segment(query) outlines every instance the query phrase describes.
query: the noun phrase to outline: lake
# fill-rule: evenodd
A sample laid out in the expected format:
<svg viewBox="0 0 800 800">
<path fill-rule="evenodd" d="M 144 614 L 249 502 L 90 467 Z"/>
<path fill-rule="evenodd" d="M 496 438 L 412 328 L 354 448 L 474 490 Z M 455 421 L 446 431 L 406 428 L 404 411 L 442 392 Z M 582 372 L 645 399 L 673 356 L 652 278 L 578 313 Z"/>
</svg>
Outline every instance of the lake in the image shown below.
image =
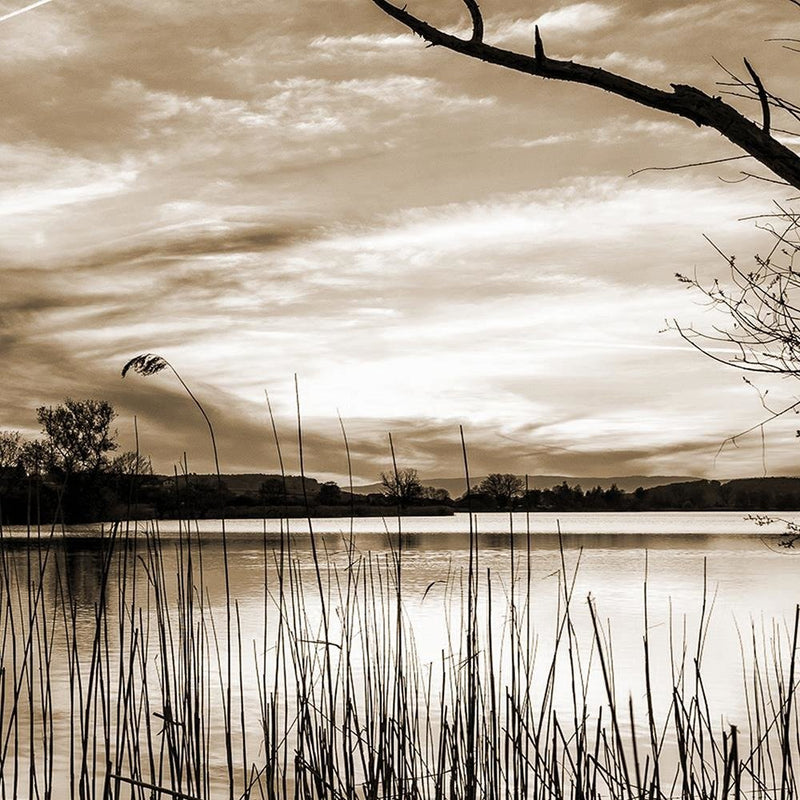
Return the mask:
<svg viewBox="0 0 800 800">
<path fill-rule="evenodd" d="M 472 681 L 483 706 L 508 692 L 562 719 L 576 715 L 576 675 L 580 676 L 580 704 L 593 719 L 611 691 L 642 750 L 650 740 L 646 698 L 658 719 L 670 720 L 678 680 L 697 689 L 693 660 L 701 652 L 703 712 L 720 732 L 734 724 L 746 739 L 766 725 L 754 711 L 752 692 L 783 691 L 792 656 L 792 630 L 800 594 L 800 559 L 776 540 L 786 525 L 760 526 L 743 513 L 660 513 L 460 514 L 450 517 L 323 519 L 306 520 L 227 520 L 224 550 L 221 521 L 168 522 L 117 529 L 96 525 L 43 534 L 30 548 L 23 528 L 4 529 L 3 768 L 0 775 L 6 795 L 44 797 L 44 784 L 62 796 L 104 792 L 111 784 L 140 797 L 148 785 L 169 786 L 171 796 L 229 797 L 227 775 L 233 773 L 237 797 L 262 780 L 274 794 L 307 792 L 296 779 L 291 759 L 320 759 L 320 720 L 335 721 L 326 735 L 345 735 L 348 704 L 379 705 L 402 685 L 405 711 L 425 730 L 407 756 L 422 773 L 441 757 L 442 704 L 456 714 L 460 680 Z M 357 752 L 364 732 L 341 745 L 334 776 L 351 770 L 362 786 L 368 783 L 370 754 L 347 767 L 346 746 Z M 303 732 L 297 694 L 312 698 L 316 723 Z M 675 732 L 665 730 L 663 764 L 675 769 Z M 286 775 L 263 766 L 281 746 Z M 643 636 L 647 630 L 650 686 L 645 681 Z M 472 613 L 478 625 L 474 642 L 465 634 Z M 483 743 L 510 734 L 472 733 Z M 407 671 L 397 678 L 397 651 Z M 191 717 L 197 724 L 191 737 L 186 729 Z M 800 524 L 800 514 L 781 514 Z M 605 652 L 607 683 L 600 659 Z"/>
</svg>

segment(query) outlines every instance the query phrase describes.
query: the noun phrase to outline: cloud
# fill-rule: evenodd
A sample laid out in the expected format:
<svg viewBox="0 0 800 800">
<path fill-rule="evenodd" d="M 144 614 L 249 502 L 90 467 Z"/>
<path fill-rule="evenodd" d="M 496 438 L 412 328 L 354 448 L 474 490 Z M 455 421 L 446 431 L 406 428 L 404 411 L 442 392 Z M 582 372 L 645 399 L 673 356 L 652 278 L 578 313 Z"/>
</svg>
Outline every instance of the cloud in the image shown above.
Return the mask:
<svg viewBox="0 0 800 800">
<path fill-rule="evenodd" d="M 508 149 L 525 149 L 566 145 L 574 147 L 577 142 L 581 146 L 589 145 L 596 147 L 627 142 L 634 138 L 640 141 L 655 138 L 661 141 L 669 137 L 688 136 L 679 123 L 668 119 L 660 120 L 638 120 L 625 116 L 610 121 L 595 128 L 553 134 L 532 139 L 521 139 L 505 138 L 492 143 L 493 147 Z"/>
<path fill-rule="evenodd" d="M 667 66 L 663 60 L 650 58 L 640 55 L 632 55 L 618 51 L 613 51 L 598 59 L 589 57 L 585 59 L 588 63 L 615 72 L 626 72 L 643 81 L 647 76 L 656 76 L 660 78 L 668 72 Z M 574 59 L 580 61 L 585 60 L 579 56 Z"/>
<path fill-rule="evenodd" d="M 450 417 L 454 411 L 485 426 L 531 417 L 552 421 L 560 406 L 577 415 L 588 385 L 594 402 L 607 409 L 625 404 L 643 414 L 639 387 L 650 389 L 659 384 L 649 375 L 652 351 L 660 352 L 661 366 L 685 371 L 685 351 L 654 339 L 667 314 L 682 313 L 684 293 L 669 280 L 670 268 L 652 260 L 637 242 L 657 207 L 659 220 L 686 227 L 687 189 L 679 185 L 667 189 L 585 182 L 552 190 L 416 210 L 334 230 L 237 222 L 157 228 L 142 239 L 84 255 L 64 267 L 72 277 L 68 292 L 54 287 L 46 272 L 27 296 L 17 289 L 12 328 L 25 342 L 40 337 L 112 374 L 137 350 L 163 351 L 186 372 L 251 404 L 273 378 L 303 372 L 309 413 L 316 418 L 332 417 L 337 407 L 353 418 Z M 627 266 L 611 260 L 612 253 L 641 251 L 637 282 L 629 283 Z M 607 371 L 630 375 L 622 393 L 598 389 Z M 648 244 L 654 255 L 671 246 L 670 259 L 680 258 L 673 244 L 657 237 Z M 558 432 L 562 440 L 579 442 L 587 432 L 578 425 Z M 605 416 L 597 423 L 622 436 Z M 276 397 L 289 404 L 291 391 Z M 709 206 L 710 219 L 721 210 Z"/>
<path fill-rule="evenodd" d="M 22 4 L 0 16 L 4 37 L 8 45 L 0 51 L 0 62 L 6 68 L 14 70 L 30 66 L 39 62 L 54 63 L 75 57 L 83 51 L 87 43 L 74 18 L 69 12 L 59 9 L 57 4 L 48 8 L 40 7 L 49 4 L 52 0 L 26 5 Z"/>
<path fill-rule="evenodd" d="M 312 50 L 318 51 L 327 58 L 367 58 L 371 60 L 377 58 L 388 59 L 393 61 L 400 57 L 406 58 L 421 54 L 419 42 L 411 33 L 394 35 L 382 33 L 372 34 L 361 33 L 349 36 L 342 36 L 320 35 L 310 41 L 309 46 Z"/>
<path fill-rule="evenodd" d="M 436 278 L 429 271 L 432 262 L 458 264 L 464 277 L 481 273 L 490 285 L 505 263 L 517 262 L 512 279 L 520 279 L 519 269 L 530 275 L 549 274 L 548 262 L 562 272 L 565 259 L 576 263 L 570 271 L 584 275 L 617 275 L 615 264 L 609 263 L 607 249 L 626 241 L 636 250 L 637 274 L 641 280 L 654 268 L 663 274 L 662 255 L 669 249 L 671 259 L 681 259 L 668 231 L 678 228 L 684 231 L 685 253 L 698 252 L 703 233 L 716 227 L 717 232 L 739 230 L 743 226 L 735 220 L 753 201 L 751 196 L 725 194 L 680 181 L 655 185 L 604 179 L 584 179 L 543 191 L 488 198 L 466 203 L 406 210 L 398 219 L 387 219 L 384 228 L 346 230 L 321 244 L 334 255 L 353 253 L 348 272 L 378 272 L 380 260 L 388 258 L 399 263 L 406 276 L 427 271 L 427 279 Z M 533 258 L 543 266 L 532 272 L 523 266 Z M 601 129 L 600 136 L 611 136 Z"/>
<path fill-rule="evenodd" d="M 0 216 L 5 218 L 25 214 L 37 214 L 68 205 L 84 203 L 117 194 L 130 188 L 137 180 L 137 171 L 131 163 L 106 163 L 85 158 L 47 147 L 30 143 L 12 145 L 0 143 L 0 157 L 5 165 L 0 181 Z"/>
<path fill-rule="evenodd" d="M 570 132 L 571 133 L 554 134 L 534 139 L 504 139 L 492 144 L 493 147 L 513 149 L 522 148 L 526 149 L 571 143 L 581 138 L 578 134 Z"/>
<path fill-rule="evenodd" d="M 581 34 L 593 32 L 609 26 L 614 20 L 618 10 L 614 7 L 594 2 L 581 2 L 560 7 L 547 12 L 540 16 L 536 22 L 545 37 L 548 33 L 565 34 Z"/>
</svg>

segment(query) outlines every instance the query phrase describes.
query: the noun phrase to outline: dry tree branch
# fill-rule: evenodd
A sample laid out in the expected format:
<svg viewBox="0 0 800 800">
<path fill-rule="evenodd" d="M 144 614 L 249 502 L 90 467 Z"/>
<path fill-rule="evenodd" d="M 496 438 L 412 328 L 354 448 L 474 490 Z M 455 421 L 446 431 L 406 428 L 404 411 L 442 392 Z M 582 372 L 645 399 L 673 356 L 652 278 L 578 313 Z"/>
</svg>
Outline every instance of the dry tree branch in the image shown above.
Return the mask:
<svg viewBox="0 0 800 800">
<path fill-rule="evenodd" d="M 746 57 L 744 61 L 745 66 L 753 80 L 762 106 L 762 130 L 769 135 L 771 122 L 769 97 L 759 76 Z"/>
<path fill-rule="evenodd" d="M 666 166 L 661 167 L 655 166 L 646 167 L 631 171 L 628 175 L 629 178 L 649 171 L 674 171 L 686 169 L 719 164 L 743 159 L 752 158 L 748 155 L 735 156 L 683 164 Z"/>
<path fill-rule="evenodd" d="M 792 102 L 773 94 L 766 90 L 762 81 L 747 59 L 743 60 L 753 82 L 747 83 L 714 57 L 714 63 L 730 77 L 730 82 L 718 81 L 717 85 L 724 88 L 722 95 L 749 100 L 758 100 L 762 107 L 762 116 L 766 125 L 763 129 L 770 133 L 780 133 L 794 135 L 789 131 L 773 128 L 770 123 L 770 105 L 783 111 L 796 120 L 800 120 L 800 106 Z M 744 91 L 736 91 L 732 89 L 740 89 Z"/>
<path fill-rule="evenodd" d="M 777 179 L 770 178 L 745 171 L 739 171 L 742 177 L 738 179 L 727 179 L 720 177 L 719 179 L 726 183 L 739 183 L 751 179 L 782 186 L 786 186 L 790 185 L 786 181 Z"/>
<path fill-rule="evenodd" d="M 796 400 L 779 411 L 772 410 L 765 407 L 769 413 L 768 417 L 753 425 L 748 428 L 728 437 L 721 443 L 715 457 L 716 458 L 729 443 L 737 447 L 737 440 L 759 429 L 763 432 L 764 426 L 792 411 L 797 410 L 800 405 L 800 400 Z"/>
<path fill-rule="evenodd" d="M 472 41 L 480 43 L 483 41 L 484 27 L 483 18 L 476 0 L 463 0 L 464 3 L 470 14 L 473 26 Z"/>
<path fill-rule="evenodd" d="M 483 22 L 476 0 L 463 0 L 472 18 L 473 30 L 471 39 L 463 39 L 437 28 L 387 0 L 371 0 L 377 7 L 433 46 L 441 46 L 453 52 L 516 71 L 538 77 L 593 86 L 647 107 L 687 119 L 698 125 L 714 128 L 732 143 L 755 158 L 779 177 L 795 187 L 800 189 L 800 156 L 769 134 L 769 116 L 765 117 L 763 126 L 759 127 L 719 97 L 711 96 L 693 86 L 671 83 L 672 91 L 658 89 L 600 68 L 552 58 L 546 55 L 541 35 L 537 27 L 534 31 L 534 52 L 532 56 L 489 45 L 483 42 Z"/>
<path fill-rule="evenodd" d="M 670 327 L 692 346 L 713 360 L 749 372 L 800 377 L 800 273 L 794 270 L 794 258 L 799 249 L 795 240 L 798 235 L 798 215 L 776 202 L 777 214 L 758 215 L 755 220 L 764 220 L 760 227 L 775 238 L 766 256 L 754 255 L 753 264 L 746 267 L 738 264 L 734 256 L 729 256 L 708 237 L 706 239 L 728 266 L 729 280 L 726 286 L 716 280 L 709 286 L 702 285 L 697 277 L 677 276 L 682 283 L 698 291 L 708 308 L 715 308 L 727 316 L 729 322 L 725 327 L 713 326 L 708 331 L 699 331 L 692 326 L 684 327 L 674 321 Z M 722 353 L 711 345 L 721 344 L 733 349 Z"/>
</svg>

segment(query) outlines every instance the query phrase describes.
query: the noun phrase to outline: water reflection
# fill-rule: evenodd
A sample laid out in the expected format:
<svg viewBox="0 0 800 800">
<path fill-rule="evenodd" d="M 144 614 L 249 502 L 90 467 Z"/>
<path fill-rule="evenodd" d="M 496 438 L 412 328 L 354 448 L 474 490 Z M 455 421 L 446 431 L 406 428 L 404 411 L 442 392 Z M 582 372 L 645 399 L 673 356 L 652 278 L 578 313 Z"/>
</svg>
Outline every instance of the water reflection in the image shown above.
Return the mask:
<svg viewBox="0 0 800 800">
<path fill-rule="evenodd" d="M 65 538 L 55 546 L 54 559 L 62 565 L 60 570 L 50 570 L 51 584 L 53 593 L 62 590 L 58 580 L 63 580 L 65 593 L 80 610 L 93 610 L 98 604 L 107 602 L 107 593 L 102 591 L 105 579 L 109 542 L 101 540 L 86 540 Z"/>
</svg>

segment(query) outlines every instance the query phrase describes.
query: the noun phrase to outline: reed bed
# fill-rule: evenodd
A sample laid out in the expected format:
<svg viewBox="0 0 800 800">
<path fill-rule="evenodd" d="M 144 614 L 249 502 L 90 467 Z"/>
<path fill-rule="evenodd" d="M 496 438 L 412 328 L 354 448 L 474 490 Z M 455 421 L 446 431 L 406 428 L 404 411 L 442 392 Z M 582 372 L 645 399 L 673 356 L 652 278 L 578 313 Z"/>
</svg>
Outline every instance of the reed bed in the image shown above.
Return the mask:
<svg viewBox="0 0 800 800">
<path fill-rule="evenodd" d="M 0 541 L 0 663 L 0 797 L 5 798 L 420 798 L 740 798 L 792 798 L 798 794 L 794 766 L 800 753 L 797 702 L 798 612 L 790 625 L 754 626 L 741 634 L 742 685 L 748 716 L 746 730 L 724 725 L 709 700 L 702 667 L 711 603 L 704 604 L 696 631 L 674 626 L 665 685 L 649 639 L 647 581 L 643 581 L 642 603 L 645 617 L 641 648 L 643 697 L 617 697 L 612 641 L 594 602 L 573 596 L 580 553 L 561 551 L 558 610 L 545 630 L 535 623 L 531 562 L 537 557 L 532 537 L 510 538 L 508 570 L 498 573 L 484 568 L 477 535 L 470 535 L 469 562 L 442 574 L 443 607 L 449 615 L 436 658 L 414 623 L 404 591 L 405 553 L 402 532 L 392 536 L 389 555 L 362 552 L 351 535 L 335 560 L 310 525 L 311 551 L 285 532 L 277 543 L 264 535 L 258 565 L 264 595 L 243 598 L 220 576 L 219 559 L 236 557 L 186 522 L 178 535 L 163 535 L 155 523 L 113 526 L 92 542 L 71 539 L 61 529 L 33 530 L 25 540 L 2 534 Z"/>
</svg>

